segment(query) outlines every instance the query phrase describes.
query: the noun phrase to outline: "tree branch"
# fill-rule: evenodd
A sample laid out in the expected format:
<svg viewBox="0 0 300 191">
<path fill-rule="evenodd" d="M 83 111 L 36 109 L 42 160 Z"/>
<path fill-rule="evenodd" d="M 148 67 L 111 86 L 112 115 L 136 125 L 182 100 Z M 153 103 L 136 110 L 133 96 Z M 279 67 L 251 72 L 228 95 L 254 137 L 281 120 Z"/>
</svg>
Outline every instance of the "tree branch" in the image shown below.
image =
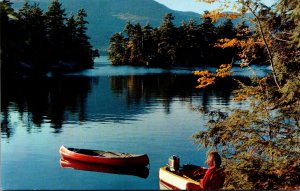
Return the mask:
<svg viewBox="0 0 300 191">
<path fill-rule="evenodd" d="M 253 9 L 248 5 L 246 5 L 247 7 L 254 16 L 257 21 L 259 30 L 262 37 L 264 43 L 266 47 L 268 55 L 270 59 L 270 62 L 272 70 L 274 80 L 276 85 L 279 90 L 281 89 L 281 88 L 278 82 L 277 77 L 276 70 L 275 72 L 274 66 L 273 57 L 271 53 L 271 51 L 266 40 L 265 35 L 263 31 L 261 22 L 257 15 L 255 13 Z"/>
</svg>

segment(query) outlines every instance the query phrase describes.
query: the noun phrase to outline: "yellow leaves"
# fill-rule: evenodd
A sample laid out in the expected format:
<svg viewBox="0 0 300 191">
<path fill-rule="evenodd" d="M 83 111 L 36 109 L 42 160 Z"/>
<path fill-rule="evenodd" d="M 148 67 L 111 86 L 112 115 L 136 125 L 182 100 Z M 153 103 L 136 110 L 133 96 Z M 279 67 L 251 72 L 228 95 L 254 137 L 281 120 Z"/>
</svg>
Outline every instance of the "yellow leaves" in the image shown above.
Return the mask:
<svg viewBox="0 0 300 191">
<path fill-rule="evenodd" d="M 211 78 L 204 78 L 200 80 L 199 81 L 200 77 L 198 80 L 198 82 L 201 83 L 197 86 L 195 87 L 198 88 L 202 88 L 206 87 L 215 83 L 215 78 L 213 77 Z"/>
<path fill-rule="evenodd" d="M 231 75 L 233 73 L 230 71 L 232 66 L 229 64 L 222 64 L 216 71 L 216 73 L 212 73 L 206 70 L 204 71 L 194 71 L 193 74 L 199 77 L 197 81 L 200 84 L 195 88 L 204 88 L 210 85 L 211 85 L 215 84 L 218 79 L 224 78 Z"/>
<path fill-rule="evenodd" d="M 231 39 L 225 38 L 224 39 L 220 39 L 219 38 L 218 43 L 214 44 L 214 47 L 224 48 L 233 47 L 237 47 L 242 49 L 245 48 L 255 46 L 262 46 L 264 45 L 262 39 L 258 38 L 260 39 L 249 38 L 244 40 L 239 40 L 236 38 Z"/>
<path fill-rule="evenodd" d="M 230 64 L 223 64 L 219 67 L 220 68 L 216 70 L 216 77 L 223 78 L 224 78 L 231 75 L 233 73 L 230 71 L 232 67 Z"/>
<path fill-rule="evenodd" d="M 220 39 L 214 44 L 211 46 L 224 49 L 229 48 L 236 48 L 240 51 L 237 54 L 240 58 L 245 60 L 247 61 L 250 59 L 256 59 L 256 55 L 255 54 L 256 50 L 261 48 L 264 47 L 264 43 L 262 39 L 261 38 L 249 37 L 249 38 L 241 40 L 240 40 L 236 38 L 230 39 L 226 38 Z"/>
<path fill-rule="evenodd" d="M 197 81 L 199 84 L 199 85 L 195 87 L 198 88 L 202 88 L 206 87 L 215 83 L 216 79 L 216 78 L 213 73 L 211 73 L 208 71 L 194 71 L 193 74 L 199 76 L 200 76 Z"/>
<path fill-rule="evenodd" d="M 236 38 L 232 39 L 224 38 L 225 39 L 220 39 L 219 38 L 218 43 L 215 44 L 214 47 L 222 48 L 222 49 L 235 47 L 238 46 L 239 42 Z"/>
<path fill-rule="evenodd" d="M 224 17 L 228 19 L 235 19 L 241 16 L 241 14 L 237 13 L 226 13 L 222 12 L 222 9 L 218 9 L 211 11 L 204 15 L 203 17 L 205 18 L 206 17 L 210 17 L 214 23 L 216 21 L 219 19 Z M 224 8 L 226 8 L 225 6 Z"/>
<path fill-rule="evenodd" d="M 203 76 L 211 76 L 212 75 L 209 71 L 205 70 L 206 71 L 194 71 L 193 73 L 194 75 Z"/>
</svg>

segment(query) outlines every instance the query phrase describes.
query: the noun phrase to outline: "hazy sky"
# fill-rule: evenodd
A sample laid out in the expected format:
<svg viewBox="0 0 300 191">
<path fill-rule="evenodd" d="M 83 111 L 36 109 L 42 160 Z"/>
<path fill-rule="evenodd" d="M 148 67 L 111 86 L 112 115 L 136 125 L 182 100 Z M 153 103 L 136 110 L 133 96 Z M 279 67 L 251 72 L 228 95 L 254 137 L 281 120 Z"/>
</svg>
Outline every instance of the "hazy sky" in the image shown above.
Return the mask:
<svg viewBox="0 0 300 191">
<path fill-rule="evenodd" d="M 208 10 L 214 9 L 218 6 L 217 5 L 213 5 L 205 3 L 199 2 L 194 1 L 196 0 L 154 0 L 160 3 L 165 5 L 171 9 L 175 10 L 184 11 L 191 11 L 199 13 L 203 13 L 203 11 Z"/>
<path fill-rule="evenodd" d="M 210 4 L 199 2 L 198 2 L 195 0 L 154 0 L 160 3 L 165 5 L 171 9 L 175 10 L 184 11 L 190 11 L 199 13 L 203 13 L 206 10 L 212 10 L 218 8 L 219 4 L 218 3 Z M 270 4 L 277 0 L 262 0 L 262 2 L 268 5 L 272 5 Z"/>
</svg>

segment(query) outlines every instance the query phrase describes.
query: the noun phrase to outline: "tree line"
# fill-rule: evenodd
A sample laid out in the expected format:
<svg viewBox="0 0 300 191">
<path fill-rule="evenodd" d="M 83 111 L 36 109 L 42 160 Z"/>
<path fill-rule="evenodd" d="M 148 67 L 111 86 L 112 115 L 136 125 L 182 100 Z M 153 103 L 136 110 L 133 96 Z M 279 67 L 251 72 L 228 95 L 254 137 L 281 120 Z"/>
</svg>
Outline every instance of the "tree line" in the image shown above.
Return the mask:
<svg viewBox="0 0 300 191">
<path fill-rule="evenodd" d="M 201 18 L 201 21 L 199 25 L 194 19 L 191 19 L 187 22 L 184 21 L 181 26 L 178 27 L 173 24 L 174 16 L 170 13 L 165 15 L 161 24 L 159 27 L 152 27 L 149 23 L 142 27 L 139 23 L 133 24 L 128 21 L 122 32 L 116 33 L 111 37 L 109 47 L 109 58 L 114 65 L 140 65 L 158 67 L 187 66 L 187 67 L 196 66 L 218 66 L 223 63 L 231 63 L 233 59 L 237 58 L 238 48 L 232 47 L 223 47 L 217 46 L 221 39 L 230 39 L 235 38 L 239 40 L 242 40 L 252 35 L 252 33 L 247 25 L 243 22 L 235 26 L 234 25 L 231 19 L 227 19 L 221 24 L 217 26 L 215 21 L 209 16 L 209 12 L 207 10 Z M 247 35 L 240 35 L 246 33 L 243 31 L 248 31 Z"/>
<path fill-rule="evenodd" d="M 84 9 L 79 9 L 76 15 L 71 13 L 68 17 L 58 0 L 53 0 L 45 13 L 36 2 L 32 6 L 27 0 L 24 4 L 17 12 L 12 7 L 12 3 L 7 0 L 0 2 L 1 32 L 1 49 L 2 73 L 6 75 L 31 74 L 42 75 L 50 71 L 64 71 L 77 70 L 91 68 L 94 64 L 93 59 L 99 56 L 98 50 L 94 49 L 90 43 L 89 38 L 86 33 L 87 29 L 86 24 L 88 23 L 86 20 L 87 14 Z"/>
</svg>

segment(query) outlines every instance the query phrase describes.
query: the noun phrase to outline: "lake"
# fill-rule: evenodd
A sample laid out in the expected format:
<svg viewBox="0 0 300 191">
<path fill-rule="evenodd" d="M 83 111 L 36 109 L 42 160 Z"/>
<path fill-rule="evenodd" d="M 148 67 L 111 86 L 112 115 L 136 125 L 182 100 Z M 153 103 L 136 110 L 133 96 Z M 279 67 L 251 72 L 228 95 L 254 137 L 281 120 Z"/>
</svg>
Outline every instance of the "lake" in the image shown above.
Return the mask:
<svg viewBox="0 0 300 191">
<path fill-rule="evenodd" d="M 192 70 L 178 68 L 171 70 L 124 66 L 116 67 L 109 64 L 107 57 L 103 57 L 95 63 L 95 68 L 81 72 L 54 77 L 50 74 L 46 77 L 41 79 L 27 78 L 16 80 L 2 81 L 1 100 L 1 189 L 6 190 L 24 189 L 28 190 L 39 189 L 58 190 L 67 189 L 72 190 L 131 189 L 159 189 L 158 169 L 166 164 L 170 155 L 178 155 L 180 159 L 180 164 L 191 163 L 204 166 L 206 150 L 200 148 L 193 143 L 192 135 L 199 130 L 203 130 L 208 119 L 208 114 L 211 110 L 245 106 L 232 101 L 233 97 L 230 84 L 204 90 L 195 89 L 196 81 L 195 76 L 191 75 Z M 59 149 L 61 145 L 83 148 L 134 153 L 147 153 L 150 160 L 149 171 L 142 177 L 133 175 L 103 172 L 87 171 L 61 167 Z"/>
</svg>

